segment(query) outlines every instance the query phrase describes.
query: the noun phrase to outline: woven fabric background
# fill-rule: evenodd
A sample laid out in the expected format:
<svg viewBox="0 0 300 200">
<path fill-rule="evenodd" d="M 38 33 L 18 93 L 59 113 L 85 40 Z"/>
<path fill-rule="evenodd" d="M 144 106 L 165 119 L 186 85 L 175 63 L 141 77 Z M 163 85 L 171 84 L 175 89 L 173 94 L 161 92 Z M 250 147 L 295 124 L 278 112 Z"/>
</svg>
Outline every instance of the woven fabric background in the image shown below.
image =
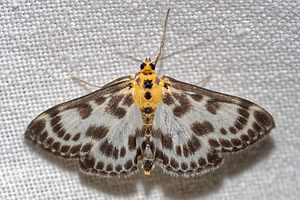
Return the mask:
<svg viewBox="0 0 300 200">
<path fill-rule="evenodd" d="M 0 171 L 0 199 L 169 199 L 244 199 L 298 199 L 300 195 L 300 134 L 299 130 L 300 118 L 300 41 L 299 37 L 300 19 L 300 0 L 272 0 L 258 1 L 228 0 L 190 1 L 122 1 L 74 0 L 70 1 L 48 0 L 5 0 L 0 2 L 0 76 L 1 80 Z M 140 62 L 134 61 L 131 57 L 142 60 L 149 56 L 154 59 L 158 53 L 164 18 L 168 7 L 171 7 L 164 52 L 166 56 L 182 50 L 181 52 L 161 61 L 157 67 L 161 75 L 165 74 L 186 82 L 195 83 L 211 74 L 212 78 L 205 84 L 206 88 L 243 97 L 259 104 L 273 115 L 277 125 L 268 138 L 242 152 L 232 155 L 226 155 L 225 164 L 215 171 L 200 177 L 188 179 L 164 175 L 158 167 L 150 176 L 144 176 L 142 171 L 127 179 L 103 179 L 84 175 L 79 172 L 76 161 L 66 161 L 55 157 L 26 142 L 23 137 L 26 127 L 34 117 L 51 106 L 92 92 L 96 89 L 69 79 L 70 74 L 100 86 L 120 76 L 135 74 L 139 69 Z"/>
</svg>

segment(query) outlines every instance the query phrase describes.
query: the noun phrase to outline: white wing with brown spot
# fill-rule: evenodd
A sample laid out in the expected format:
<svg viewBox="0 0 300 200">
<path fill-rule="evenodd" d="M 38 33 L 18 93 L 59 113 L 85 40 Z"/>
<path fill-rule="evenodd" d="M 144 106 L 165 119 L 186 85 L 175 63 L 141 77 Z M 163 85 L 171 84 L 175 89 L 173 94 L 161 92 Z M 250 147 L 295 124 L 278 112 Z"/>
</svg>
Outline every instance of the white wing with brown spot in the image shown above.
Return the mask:
<svg viewBox="0 0 300 200">
<path fill-rule="evenodd" d="M 152 141 L 155 151 L 156 159 L 161 167 L 168 173 L 175 174 L 181 174 L 185 176 L 196 175 L 200 175 L 208 171 L 219 167 L 222 163 L 222 153 L 239 151 L 254 143 L 268 134 L 275 125 L 272 116 L 262 108 L 255 104 L 246 100 L 236 97 L 211 91 L 195 86 L 180 82 L 167 76 L 169 83 L 163 92 L 163 102 L 158 105 L 154 119 L 153 126 L 153 136 Z"/>
<path fill-rule="evenodd" d="M 104 176 L 127 175 L 137 170 L 137 148 L 139 145 L 136 140 L 136 134 L 143 129 L 143 124 L 139 108 L 133 101 L 131 92 L 126 81 L 105 87 L 95 92 L 71 101 L 55 106 L 41 114 L 31 122 L 26 131 L 25 138 L 38 145 L 43 149 L 54 154 L 67 158 L 79 158 L 80 162 L 80 169 L 87 173 L 94 173 Z"/>
</svg>

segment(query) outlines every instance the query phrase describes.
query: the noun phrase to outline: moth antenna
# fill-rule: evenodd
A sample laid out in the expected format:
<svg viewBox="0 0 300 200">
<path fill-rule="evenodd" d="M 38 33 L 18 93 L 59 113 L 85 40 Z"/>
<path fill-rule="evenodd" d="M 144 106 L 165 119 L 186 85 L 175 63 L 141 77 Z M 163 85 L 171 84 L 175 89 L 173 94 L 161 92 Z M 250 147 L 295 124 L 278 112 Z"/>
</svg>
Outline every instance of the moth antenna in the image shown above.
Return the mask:
<svg viewBox="0 0 300 200">
<path fill-rule="evenodd" d="M 160 48 L 159 54 L 158 54 L 154 64 L 156 66 L 157 63 L 162 53 L 162 50 L 164 46 L 164 42 L 166 33 L 166 29 L 168 17 L 169 16 L 170 8 L 168 8 L 168 9 L 165 20 L 164 25 L 163 35 L 162 38 Z"/>
</svg>

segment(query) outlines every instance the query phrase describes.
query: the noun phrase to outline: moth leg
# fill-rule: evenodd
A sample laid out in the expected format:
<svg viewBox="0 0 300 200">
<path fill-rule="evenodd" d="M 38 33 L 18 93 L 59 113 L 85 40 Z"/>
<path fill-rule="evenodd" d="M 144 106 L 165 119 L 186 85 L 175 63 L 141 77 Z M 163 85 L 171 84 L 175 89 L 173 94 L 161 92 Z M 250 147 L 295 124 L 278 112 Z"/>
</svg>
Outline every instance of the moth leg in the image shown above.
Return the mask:
<svg viewBox="0 0 300 200">
<path fill-rule="evenodd" d="M 208 80 L 209 82 L 209 78 L 210 79 L 212 75 L 211 74 L 209 75 L 203 79 L 199 81 L 196 83 L 194 84 L 197 85 L 198 85 L 202 83 L 205 84 Z"/>
<path fill-rule="evenodd" d="M 77 77 L 70 75 L 71 79 L 84 83 L 93 87 L 102 88 L 102 87 L 111 85 L 125 79 L 133 80 L 134 78 L 130 76 L 124 76 L 117 79 L 103 86 L 101 86 L 95 85 L 80 79 Z"/>
<path fill-rule="evenodd" d="M 122 77 L 121 77 L 115 80 L 110 82 L 107 84 L 101 87 L 106 87 L 112 85 L 125 79 L 129 79 L 131 81 L 135 79 L 131 76 L 124 76 Z"/>
<path fill-rule="evenodd" d="M 77 77 L 70 75 L 70 78 L 76 81 L 78 81 L 86 84 L 93 87 L 102 88 L 101 86 L 98 86 L 90 83 L 78 78 L 79 77 Z"/>
</svg>

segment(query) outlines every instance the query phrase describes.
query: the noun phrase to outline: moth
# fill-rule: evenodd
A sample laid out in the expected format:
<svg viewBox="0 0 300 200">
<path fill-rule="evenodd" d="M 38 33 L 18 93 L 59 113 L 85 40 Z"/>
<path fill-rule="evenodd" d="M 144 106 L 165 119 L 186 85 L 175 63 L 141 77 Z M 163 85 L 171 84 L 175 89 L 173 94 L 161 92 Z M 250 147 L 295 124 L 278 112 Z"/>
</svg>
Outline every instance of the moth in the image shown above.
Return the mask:
<svg viewBox="0 0 300 200">
<path fill-rule="evenodd" d="M 127 176 L 136 173 L 141 165 L 145 175 L 149 175 L 156 165 L 160 166 L 165 173 L 173 175 L 182 175 L 186 177 L 204 174 L 219 167 L 223 162 L 223 153 L 239 151 L 267 136 L 275 126 L 272 116 L 261 107 L 245 99 L 208 90 L 197 86 L 182 82 L 168 76 L 159 77 L 155 71 L 156 64 L 160 58 L 164 42 L 169 9 L 166 16 L 163 35 L 159 53 L 154 63 L 148 57 L 140 66 L 140 70 L 135 77 L 125 76 L 112 81 L 95 92 L 55 106 L 42 113 L 31 122 L 25 133 L 25 138 L 48 152 L 61 157 L 78 159 L 80 170 L 86 173 L 109 177 L 114 176 Z"/>
</svg>

